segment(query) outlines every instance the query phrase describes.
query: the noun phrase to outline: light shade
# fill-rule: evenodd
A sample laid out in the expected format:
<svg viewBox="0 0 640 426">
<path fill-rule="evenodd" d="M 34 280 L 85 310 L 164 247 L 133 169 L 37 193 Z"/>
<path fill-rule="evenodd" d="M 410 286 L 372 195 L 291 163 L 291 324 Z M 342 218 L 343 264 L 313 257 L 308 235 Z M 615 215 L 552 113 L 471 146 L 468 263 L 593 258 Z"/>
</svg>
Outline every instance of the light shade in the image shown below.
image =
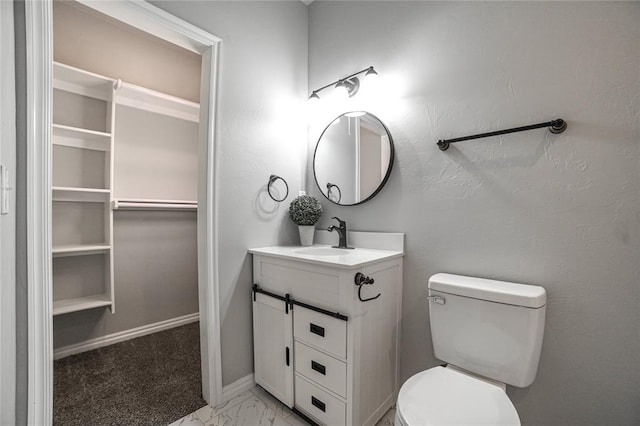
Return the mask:
<svg viewBox="0 0 640 426">
<path fill-rule="evenodd" d="M 367 82 L 370 80 L 374 80 L 377 79 L 378 75 L 378 74 L 373 67 L 372 65 L 366 72 L 364 77 Z"/>
<path fill-rule="evenodd" d="M 335 88 L 341 90 L 345 91 L 346 95 L 349 97 L 353 96 L 358 92 L 360 84 L 358 77 L 353 77 L 349 79 L 340 80 L 336 85 Z"/>
</svg>

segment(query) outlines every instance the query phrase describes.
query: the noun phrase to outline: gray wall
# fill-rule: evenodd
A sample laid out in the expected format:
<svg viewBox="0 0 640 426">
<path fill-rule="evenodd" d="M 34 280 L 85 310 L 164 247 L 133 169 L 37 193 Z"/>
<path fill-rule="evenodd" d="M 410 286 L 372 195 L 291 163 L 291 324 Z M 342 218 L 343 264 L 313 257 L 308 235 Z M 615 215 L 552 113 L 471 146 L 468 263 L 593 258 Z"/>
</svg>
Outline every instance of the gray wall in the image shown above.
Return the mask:
<svg viewBox="0 0 640 426">
<path fill-rule="evenodd" d="M 307 43 L 307 8 L 299 1 L 263 2 L 234 2 L 160 1 L 153 4 L 221 38 L 216 141 L 218 145 L 217 157 L 219 245 L 219 272 L 222 327 L 221 333 L 223 384 L 228 384 L 251 373 L 253 369 L 250 291 L 252 280 L 252 268 L 248 248 L 297 241 L 297 231 L 287 214 L 288 204 L 298 192 L 303 171 L 301 159 L 306 149 Z M 287 179 L 290 191 L 288 199 L 280 204 L 273 202 L 266 193 L 266 183 L 272 173 Z"/>
<path fill-rule="evenodd" d="M 542 355 L 536 382 L 527 389 L 508 389 L 525 425 L 640 425 L 640 301 L 640 202 L 639 153 L 640 131 L 640 5 L 636 3 L 322 2 L 311 3 L 309 15 L 309 90 L 373 64 L 381 76 L 379 96 L 360 106 L 381 118 L 389 127 L 396 146 L 396 162 L 389 183 L 375 199 L 361 206 L 349 208 L 324 204 L 324 218 L 318 226 L 326 226 L 333 215 L 346 219 L 351 229 L 365 231 L 397 231 L 406 233 L 401 366 L 402 378 L 439 363 L 432 355 L 426 298 L 427 277 L 441 271 L 541 285 L 548 290 L 547 320 Z M 444 153 L 434 145 L 438 139 L 545 121 L 558 117 L 568 120 L 569 129 L 558 137 L 541 130 L 457 144 Z M 311 150 L 324 125 L 339 112 L 336 107 L 310 120 L 310 146 Z M 323 199 L 310 178 L 308 190 Z"/>
</svg>

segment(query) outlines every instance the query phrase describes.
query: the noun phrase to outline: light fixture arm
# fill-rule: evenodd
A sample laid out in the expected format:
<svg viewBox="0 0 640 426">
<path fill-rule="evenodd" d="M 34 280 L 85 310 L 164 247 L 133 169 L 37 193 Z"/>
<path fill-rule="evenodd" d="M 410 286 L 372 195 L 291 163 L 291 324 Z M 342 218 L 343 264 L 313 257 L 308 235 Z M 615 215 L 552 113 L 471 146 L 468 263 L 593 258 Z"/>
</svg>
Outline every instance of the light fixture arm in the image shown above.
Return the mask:
<svg viewBox="0 0 640 426">
<path fill-rule="evenodd" d="M 329 87 L 335 86 L 337 84 L 343 81 L 347 81 L 352 78 L 358 75 L 373 69 L 373 66 L 370 66 L 366 68 L 344 77 L 330 83 L 317 89 L 312 91 L 312 95 L 317 93 Z"/>
</svg>

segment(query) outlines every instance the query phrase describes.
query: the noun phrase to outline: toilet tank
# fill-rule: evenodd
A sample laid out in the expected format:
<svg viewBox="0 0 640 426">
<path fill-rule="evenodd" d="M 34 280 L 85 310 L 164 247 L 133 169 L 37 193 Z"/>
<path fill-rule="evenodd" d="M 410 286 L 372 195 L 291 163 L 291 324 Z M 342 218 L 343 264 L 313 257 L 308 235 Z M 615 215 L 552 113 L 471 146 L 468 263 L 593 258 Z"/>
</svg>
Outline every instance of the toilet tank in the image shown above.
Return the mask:
<svg viewBox="0 0 640 426">
<path fill-rule="evenodd" d="M 542 346 L 546 307 L 546 292 L 544 287 L 440 273 L 429 278 L 429 314 L 434 354 L 438 359 L 468 371 L 500 382 L 519 387 L 527 387 L 535 380 Z"/>
</svg>

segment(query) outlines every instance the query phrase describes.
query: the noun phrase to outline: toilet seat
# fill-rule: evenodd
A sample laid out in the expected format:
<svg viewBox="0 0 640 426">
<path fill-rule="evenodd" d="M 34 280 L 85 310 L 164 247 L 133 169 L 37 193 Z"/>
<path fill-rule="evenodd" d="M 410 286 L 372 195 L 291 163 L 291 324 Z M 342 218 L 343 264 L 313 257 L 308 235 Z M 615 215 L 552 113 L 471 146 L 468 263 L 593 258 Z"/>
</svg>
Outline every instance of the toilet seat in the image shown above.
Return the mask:
<svg viewBox="0 0 640 426">
<path fill-rule="evenodd" d="M 488 425 L 520 426 L 520 421 L 514 406 L 506 394 L 499 386 L 463 373 L 452 368 L 435 367 L 412 376 L 404 383 L 399 393 L 396 410 L 396 426 Z"/>
</svg>

